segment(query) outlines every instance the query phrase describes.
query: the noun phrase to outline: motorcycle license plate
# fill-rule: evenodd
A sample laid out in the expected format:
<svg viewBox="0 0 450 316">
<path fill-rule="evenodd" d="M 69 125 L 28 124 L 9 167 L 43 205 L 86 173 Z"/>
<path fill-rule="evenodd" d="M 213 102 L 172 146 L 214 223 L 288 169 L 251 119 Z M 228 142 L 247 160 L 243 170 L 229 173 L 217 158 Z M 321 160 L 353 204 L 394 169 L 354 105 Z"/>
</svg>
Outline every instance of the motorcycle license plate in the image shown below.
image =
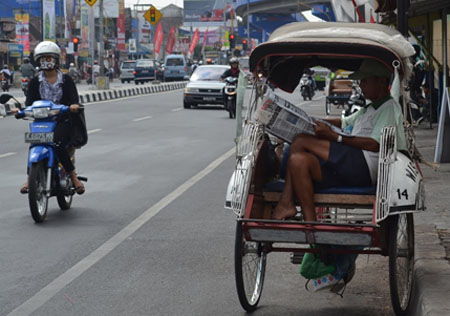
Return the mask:
<svg viewBox="0 0 450 316">
<path fill-rule="evenodd" d="M 26 134 L 25 132 L 25 143 L 37 144 L 42 143 L 49 143 L 53 142 L 53 132 L 43 132 L 31 133 L 27 132 Z"/>
<path fill-rule="evenodd" d="M 206 101 L 215 101 L 216 98 L 214 97 L 204 97 L 203 99 Z"/>
</svg>

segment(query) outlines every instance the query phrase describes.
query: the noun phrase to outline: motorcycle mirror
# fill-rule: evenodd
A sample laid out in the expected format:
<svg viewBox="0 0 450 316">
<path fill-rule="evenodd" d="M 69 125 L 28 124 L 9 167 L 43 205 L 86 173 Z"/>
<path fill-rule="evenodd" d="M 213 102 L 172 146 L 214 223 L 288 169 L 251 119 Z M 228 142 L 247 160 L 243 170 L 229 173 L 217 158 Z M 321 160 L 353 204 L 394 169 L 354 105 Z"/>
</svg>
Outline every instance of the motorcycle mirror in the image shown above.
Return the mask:
<svg viewBox="0 0 450 316">
<path fill-rule="evenodd" d="M 1 95 L 0 96 L 0 104 L 6 104 L 12 97 L 13 99 L 13 96 L 9 94 L 5 93 Z"/>
</svg>

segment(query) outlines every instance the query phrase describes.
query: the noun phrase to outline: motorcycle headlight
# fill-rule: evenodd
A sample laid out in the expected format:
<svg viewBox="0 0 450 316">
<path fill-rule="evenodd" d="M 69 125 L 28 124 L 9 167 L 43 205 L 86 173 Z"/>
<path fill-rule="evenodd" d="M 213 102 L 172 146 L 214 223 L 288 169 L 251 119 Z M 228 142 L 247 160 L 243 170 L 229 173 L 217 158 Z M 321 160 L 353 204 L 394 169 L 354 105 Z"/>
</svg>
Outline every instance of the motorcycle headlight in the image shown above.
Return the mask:
<svg viewBox="0 0 450 316">
<path fill-rule="evenodd" d="M 197 93 L 200 91 L 196 88 L 192 88 L 186 87 L 184 91 L 186 93 Z"/>
<path fill-rule="evenodd" d="M 33 108 L 32 113 L 34 118 L 45 118 L 49 117 L 50 111 L 50 107 L 47 107 L 43 108 Z"/>
</svg>

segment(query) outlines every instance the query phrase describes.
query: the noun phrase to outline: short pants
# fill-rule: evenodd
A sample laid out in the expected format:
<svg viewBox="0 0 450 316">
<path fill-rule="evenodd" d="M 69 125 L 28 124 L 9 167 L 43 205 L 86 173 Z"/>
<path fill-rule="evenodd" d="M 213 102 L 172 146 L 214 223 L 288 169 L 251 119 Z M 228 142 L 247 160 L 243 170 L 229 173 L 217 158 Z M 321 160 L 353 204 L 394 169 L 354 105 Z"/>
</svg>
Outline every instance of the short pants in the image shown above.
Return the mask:
<svg viewBox="0 0 450 316">
<path fill-rule="evenodd" d="M 322 181 L 313 183 L 315 191 L 328 188 L 337 187 L 367 187 L 372 186 L 369 170 L 362 150 L 339 143 L 335 142 L 330 142 L 330 148 L 328 161 L 325 161 L 319 158 L 322 175 Z"/>
</svg>

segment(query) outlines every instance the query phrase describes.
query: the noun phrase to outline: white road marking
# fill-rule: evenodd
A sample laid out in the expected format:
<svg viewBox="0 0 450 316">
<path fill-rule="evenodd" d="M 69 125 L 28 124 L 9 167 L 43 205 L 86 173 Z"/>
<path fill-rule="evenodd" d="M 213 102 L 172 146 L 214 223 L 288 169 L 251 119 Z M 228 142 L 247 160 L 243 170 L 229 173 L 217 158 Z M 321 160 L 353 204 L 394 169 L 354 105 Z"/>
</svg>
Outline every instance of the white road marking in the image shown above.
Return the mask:
<svg viewBox="0 0 450 316">
<path fill-rule="evenodd" d="M 103 129 L 94 129 L 89 131 L 88 130 L 88 134 L 89 134 L 95 133 L 100 131 Z"/>
<path fill-rule="evenodd" d="M 173 112 L 175 112 L 183 110 L 183 108 L 179 107 L 181 108 L 177 108 L 170 110 Z"/>
<path fill-rule="evenodd" d="M 9 313 L 8 316 L 29 316 L 65 287 L 99 261 L 107 255 L 113 250 L 163 209 L 202 179 L 213 171 L 223 162 L 230 157 L 235 154 L 235 148 L 232 148 L 212 162 L 208 166 L 185 182 L 173 191 L 167 195 L 138 217 L 86 257 L 77 263 L 65 272 L 59 276 L 22 304 Z"/>
<path fill-rule="evenodd" d="M 148 119 L 150 119 L 153 117 L 151 116 L 146 116 L 144 117 L 138 118 L 131 120 L 135 122 L 136 122 Z"/>
<path fill-rule="evenodd" d="M 0 154 L 0 158 L 3 158 L 17 154 L 16 152 L 7 152 L 9 153 Z"/>
</svg>

